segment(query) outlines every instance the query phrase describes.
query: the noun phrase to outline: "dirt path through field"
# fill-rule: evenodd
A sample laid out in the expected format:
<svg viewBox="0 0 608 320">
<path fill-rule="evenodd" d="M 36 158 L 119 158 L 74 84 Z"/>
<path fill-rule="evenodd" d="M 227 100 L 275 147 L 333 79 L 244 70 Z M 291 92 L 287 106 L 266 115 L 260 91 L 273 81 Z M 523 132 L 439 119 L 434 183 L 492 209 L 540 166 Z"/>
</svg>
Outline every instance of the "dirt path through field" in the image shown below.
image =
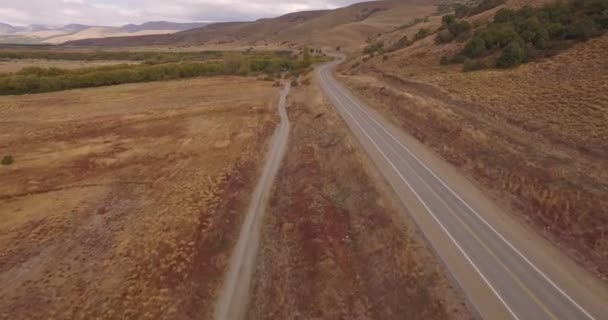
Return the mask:
<svg viewBox="0 0 608 320">
<path fill-rule="evenodd" d="M 273 183 L 285 154 L 289 132 L 289 122 L 285 108 L 287 96 L 290 90 L 288 83 L 282 91 L 278 105 L 281 121 L 272 138 L 267 159 L 260 178 L 252 196 L 245 220 L 229 266 L 214 314 L 214 319 L 221 320 L 236 320 L 244 318 L 247 306 L 250 285 L 255 263 L 260 236 L 260 229 L 266 205 Z"/>
</svg>

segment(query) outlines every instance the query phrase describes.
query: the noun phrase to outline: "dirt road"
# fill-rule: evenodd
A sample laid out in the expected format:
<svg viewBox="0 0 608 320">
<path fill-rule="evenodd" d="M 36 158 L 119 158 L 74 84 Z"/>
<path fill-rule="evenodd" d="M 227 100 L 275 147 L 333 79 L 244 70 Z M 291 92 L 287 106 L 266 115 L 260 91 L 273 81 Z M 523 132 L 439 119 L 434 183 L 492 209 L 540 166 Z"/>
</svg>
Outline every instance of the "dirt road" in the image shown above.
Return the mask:
<svg viewBox="0 0 608 320">
<path fill-rule="evenodd" d="M 260 229 L 266 205 L 273 183 L 285 154 L 290 128 L 287 113 L 285 109 L 287 96 L 290 90 L 288 83 L 281 93 L 278 105 L 279 114 L 281 119 L 280 125 L 276 130 L 270 144 L 267 160 L 253 194 L 228 270 L 216 306 L 213 319 L 222 320 L 236 320 L 244 318 L 246 312 L 251 278 L 254 270 L 260 236 Z"/>
</svg>

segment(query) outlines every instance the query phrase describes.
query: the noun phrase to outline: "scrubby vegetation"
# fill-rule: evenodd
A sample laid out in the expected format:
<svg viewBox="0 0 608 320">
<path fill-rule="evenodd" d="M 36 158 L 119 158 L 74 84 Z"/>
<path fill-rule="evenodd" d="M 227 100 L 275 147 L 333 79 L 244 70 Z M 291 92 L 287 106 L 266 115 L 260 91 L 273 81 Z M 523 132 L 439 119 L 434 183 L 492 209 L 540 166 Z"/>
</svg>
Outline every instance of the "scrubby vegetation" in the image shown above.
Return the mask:
<svg viewBox="0 0 608 320">
<path fill-rule="evenodd" d="M 89 52 L 85 51 L 51 50 L 45 49 L 24 49 L 22 50 L 0 50 L 0 59 L 35 59 L 58 60 L 88 61 L 109 60 L 134 61 L 147 61 L 151 63 L 160 63 L 190 61 L 204 61 L 212 59 L 221 59 L 224 53 L 220 51 L 182 52 L 142 52 L 120 51 L 93 51 Z"/>
<path fill-rule="evenodd" d="M 125 64 L 111 66 L 70 70 L 54 68 L 46 68 L 30 67 L 16 73 L 0 75 L 0 95 L 35 93 L 58 91 L 77 88 L 95 87 L 128 83 L 144 82 L 190 78 L 202 76 L 227 75 L 244 75 L 264 73 L 270 76 L 284 72 L 298 72 L 309 68 L 314 61 L 306 50 L 302 58 L 275 54 L 259 55 L 236 53 L 225 53 L 223 61 L 193 62 L 131 65 Z"/>
<path fill-rule="evenodd" d="M 407 36 L 408 35 L 405 35 L 402 37 L 396 42 L 392 45 L 391 45 L 387 51 L 388 52 L 390 52 L 398 50 L 404 48 L 408 46 L 412 43 Z"/>
<path fill-rule="evenodd" d="M 375 42 L 365 47 L 363 53 L 372 55 L 376 53 L 383 53 L 384 49 L 384 43 L 382 42 Z"/>
<path fill-rule="evenodd" d="M 540 7 L 526 6 L 517 10 L 504 8 L 497 11 L 493 22 L 478 30 L 468 42 L 459 56 L 452 58 L 453 63 L 463 61 L 465 57 L 469 59 L 481 59 L 493 61 L 489 64 L 501 68 L 508 68 L 529 61 L 554 54 L 576 42 L 586 40 L 600 35 L 608 29 L 608 0 L 576 0 L 567 2 L 557 2 Z"/>
<path fill-rule="evenodd" d="M 418 30 L 418 31 L 415 35 L 415 40 L 419 40 L 423 39 L 427 37 L 431 34 L 431 31 L 429 29 L 425 28 L 422 28 Z"/>
<path fill-rule="evenodd" d="M 9 155 L 7 155 L 3 157 L 1 161 L 1 164 L 6 166 L 11 165 L 14 161 L 14 160 L 13 156 Z"/>
<path fill-rule="evenodd" d="M 189 78 L 205 75 L 218 75 L 227 71 L 221 63 L 211 62 L 209 63 L 171 63 L 155 65 L 129 65 L 125 64 L 116 66 L 70 70 L 51 68 L 47 69 L 34 67 L 25 69 L 15 74 L 0 76 L 0 94 L 5 95 L 59 91 L 76 88 L 96 87 L 129 83 Z"/>
<path fill-rule="evenodd" d="M 471 32 L 472 28 L 471 24 L 467 21 L 463 20 L 458 20 L 455 15 L 445 15 L 442 19 L 442 26 L 437 36 L 437 41 L 441 43 L 446 43 L 450 42 L 455 39 L 460 40 L 465 40 L 470 37 Z"/>
</svg>

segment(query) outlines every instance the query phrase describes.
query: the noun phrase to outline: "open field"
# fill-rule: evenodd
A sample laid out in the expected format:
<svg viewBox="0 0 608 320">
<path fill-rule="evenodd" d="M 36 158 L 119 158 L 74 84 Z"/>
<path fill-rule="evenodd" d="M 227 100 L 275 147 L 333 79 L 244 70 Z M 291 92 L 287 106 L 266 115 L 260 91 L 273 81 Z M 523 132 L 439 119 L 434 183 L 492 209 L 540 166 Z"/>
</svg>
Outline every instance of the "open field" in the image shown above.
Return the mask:
<svg viewBox="0 0 608 320">
<path fill-rule="evenodd" d="M 293 89 L 287 106 L 292 127 L 287 155 L 276 182 L 262 230 L 262 239 L 252 291 L 248 319 L 403 319 L 406 314 L 422 319 L 472 319 L 458 290 L 452 288 L 441 265 L 426 246 L 413 221 L 406 220 L 395 197 L 354 141 L 344 123 L 313 82 Z"/>
<path fill-rule="evenodd" d="M 452 45 L 436 45 L 433 39 L 425 39 L 386 57 L 374 57 L 354 68 L 352 64 L 342 71 L 349 76 L 344 78 L 361 96 L 453 164 L 461 168 L 506 206 L 597 274 L 608 276 L 608 166 L 608 47 L 608 35 L 578 44 L 556 56 L 505 71 L 491 70 L 463 73 L 460 66 L 439 66 L 437 61 Z"/>
<path fill-rule="evenodd" d="M 12 165 L 0 166 L 0 306 L 2 316 L 14 319 L 84 319 L 101 318 L 142 319 L 177 318 L 208 318 L 231 250 L 240 228 L 241 218 L 256 180 L 266 142 L 277 121 L 276 106 L 278 91 L 269 83 L 242 77 L 218 77 L 209 79 L 126 85 L 95 89 L 73 90 L 59 93 L 0 97 L 0 155 L 11 154 L 15 161 Z"/>
</svg>

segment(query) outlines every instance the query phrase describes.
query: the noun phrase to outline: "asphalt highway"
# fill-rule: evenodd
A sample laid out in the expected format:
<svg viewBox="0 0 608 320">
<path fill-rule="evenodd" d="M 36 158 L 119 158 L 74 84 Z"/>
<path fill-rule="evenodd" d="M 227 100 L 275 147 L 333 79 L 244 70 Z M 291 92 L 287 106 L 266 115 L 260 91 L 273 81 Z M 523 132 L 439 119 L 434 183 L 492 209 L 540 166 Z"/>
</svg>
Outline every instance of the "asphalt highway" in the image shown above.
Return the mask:
<svg viewBox="0 0 608 320">
<path fill-rule="evenodd" d="M 387 121 L 358 99 L 333 78 L 333 70 L 340 61 L 336 61 L 317 68 L 317 75 L 322 88 L 382 174 L 411 214 L 432 247 L 436 251 L 481 317 L 485 319 L 528 319 L 541 320 L 566 319 L 571 320 L 608 319 L 606 308 L 608 301 L 603 301 L 599 296 L 570 280 L 559 281 L 554 275 L 560 276 L 556 267 L 547 273 L 533 261 L 543 261 L 543 252 L 523 252 L 501 231 L 485 218 L 484 210 L 467 202 L 458 186 L 450 185 L 415 153 L 400 136 L 395 127 L 386 125 Z M 572 279 L 572 275 L 564 275 L 564 279 Z"/>
</svg>

